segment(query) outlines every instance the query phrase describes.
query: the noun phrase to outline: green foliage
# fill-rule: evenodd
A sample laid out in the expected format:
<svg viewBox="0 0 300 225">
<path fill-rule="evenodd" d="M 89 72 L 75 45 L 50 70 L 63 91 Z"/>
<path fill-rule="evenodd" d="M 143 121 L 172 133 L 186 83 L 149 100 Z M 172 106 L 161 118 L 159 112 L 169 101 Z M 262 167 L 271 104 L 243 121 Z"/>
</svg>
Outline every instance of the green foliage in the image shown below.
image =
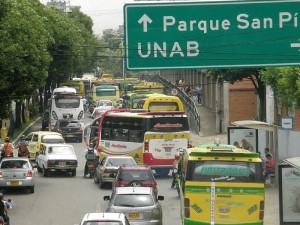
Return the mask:
<svg viewBox="0 0 300 225">
<path fill-rule="evenodd" d="M 34 103 L 30 103 L 29 106 L 29 116 L 30 118 L 34 118 L 38 117 L 40 113 L 39 112 L 39 104 Z"/>
<path fill-rule="evenodd" d="M 282 67 L 280 68 L 267 68 L 264 70 L 260 72 L 263 81 L 272 88 L 276 97 L 280 97 L 287 107 L 289 107 L 296 101 L 299 106 L 300 100 L 300 68 L 298 67 Z"/>
</svg>

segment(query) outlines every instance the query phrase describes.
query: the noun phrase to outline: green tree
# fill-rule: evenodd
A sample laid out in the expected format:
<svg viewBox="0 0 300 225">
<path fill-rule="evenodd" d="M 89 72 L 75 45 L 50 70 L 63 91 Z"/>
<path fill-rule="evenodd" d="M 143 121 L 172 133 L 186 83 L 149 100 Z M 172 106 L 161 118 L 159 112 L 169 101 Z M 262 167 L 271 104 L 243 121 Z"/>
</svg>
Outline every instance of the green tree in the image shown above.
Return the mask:
<svg viewBox="0 0 300 225">
<path fill-rule="evenodd" d="M 246 80 L 250 80 L 252 83 L 255 89 L 259 99 L 259 112 L 258 119 L 262 121 L 265 121 L 266 116 L 265 109 L 265 85 L 262 80 L 260 74 L 260 69 L 245 69 L 233 70 L 227 69 L 223 69 L 221 70 L 210 70 L 209 69 L 208 74 L 213 76 L 214 80 L 218 82 L 228 82 L 232 84 L 238 81 Z"/>
<path fill-rule="evenodd" d="M 51 39 L 47 30 L 44 25 L 45 19 L 36 12 L 43 6 L 36 0 L 29 0 L 25 1 L 17 0 L 9 0 L 7 4 L 10 10 L 0 15 L 5 15 L 1 18 L 0 31 L 0 47 L 1 51 L 0 56 L 0 92 L 1 96 L 7 96 L 7 99 L 0 99 L 0 105 L 4 105 L 7 106 L 0 111 L 1 118 L 8 118 L 10 106 L 12 100 L 15 100 L 22 105 L 22 100 L 35 93 L 36 89 L 44 84 L 45 80 L 46 80 L 48 68 L 51 58 L 47 50 L 47 46 Z M 21 112 L 18 111 L 16 127 L 20 126 L 21 122 L 20 118 Z"/>
<path fill-rule="evenodd" d="M 280 68 L 267 68 L 261 71 L 260 72 L 261 77 L 264 82 L 271 87 L 274 93 L 275 98 L 281 98 L 282 101 L 287 108 L 291 106 L 295 102 L 300 103 L 300 68 L 298 67 L 282 67 Z"/>
</svg>

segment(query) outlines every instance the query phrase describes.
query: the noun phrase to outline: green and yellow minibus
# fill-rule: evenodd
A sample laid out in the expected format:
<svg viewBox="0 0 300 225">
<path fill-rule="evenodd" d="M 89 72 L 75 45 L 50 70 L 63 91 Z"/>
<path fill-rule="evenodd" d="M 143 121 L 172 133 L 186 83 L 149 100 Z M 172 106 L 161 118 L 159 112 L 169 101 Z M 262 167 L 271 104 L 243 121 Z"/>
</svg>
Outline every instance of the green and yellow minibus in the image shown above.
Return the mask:
<svg viewBox="0 0 300 225">
<path fill-rule="evenodd" d="M 185 225 L 223 225 L 235 224 L 242 225 L 254 225 L 263 224 L 265 194 L 262 167 L 262 162 L 258 154 L 247 150 L 237 148 L 231 145 L 209 144 L 185 150 L 182 157 L 181 176 L 180 180 L 178 181 L 180 190 L 181 208 L 182 223 Z"/>
</svg>

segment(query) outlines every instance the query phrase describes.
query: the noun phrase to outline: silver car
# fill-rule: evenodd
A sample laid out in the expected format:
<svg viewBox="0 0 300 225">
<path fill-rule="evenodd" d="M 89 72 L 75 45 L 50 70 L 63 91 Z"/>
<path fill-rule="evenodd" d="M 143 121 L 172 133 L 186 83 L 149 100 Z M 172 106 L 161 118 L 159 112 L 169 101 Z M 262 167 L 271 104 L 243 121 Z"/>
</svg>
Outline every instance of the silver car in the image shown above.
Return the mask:
<svg viewBox="0 0 300 225">
<path fill-rule="evenodd" d="M 100 188 L 105 187 L 103 186 L 107 183 L 111 183 L 115 181 L 116 174 L 118 170 L 119 167 L 125 165 L 137 165 L 136 161 L 130 156 L 123 156 L 119 155 L 121 156 L 107 156 L 101 160 L 99 164 L 97 165 L 95 173 L 94 178 L 95 183 L 98 183 Z"/>
<path fill-rule="evenodd" d="M 126 214 L 120 213 L 106 213 L 102 212 L 100 213 L 87 213 L 83 218 L 80 224 L 81 225 L 130 225 L 128 220 L 125 215 Z"/>
<path fill-rule="evenodd" d="M 131 225 L 163 225 L 163 220 L 162 209 L 160 204 L 158 200 L 164 200 L 164 196 L 157 196 L 151 187 L 116 187 L 111 196 L 104 196 L 104 200 L 109 201 L 109 202 L 106 208 L 106 212 L 115 212 L 124 213 L 127 217 Z"/>
<path fill-rule="evenodd" d="M 13 188 L 25 188 L 29 189 L 30 193 L 34 193 L 35 179 L 35 173 L 33 167 L 30 162 L 31 161 L 27 158 L 18 157 L 15 157 L 11 158 L 5 158 L 1 161 L 0 168 L 0 189 Z"/>
</svg>

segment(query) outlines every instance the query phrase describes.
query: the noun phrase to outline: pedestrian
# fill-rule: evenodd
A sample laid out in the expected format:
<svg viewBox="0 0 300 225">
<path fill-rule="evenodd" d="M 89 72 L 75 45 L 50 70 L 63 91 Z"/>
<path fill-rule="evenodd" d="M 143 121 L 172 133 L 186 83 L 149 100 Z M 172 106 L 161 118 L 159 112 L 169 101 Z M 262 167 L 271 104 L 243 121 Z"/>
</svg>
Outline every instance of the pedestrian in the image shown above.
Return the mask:
<svg viewBox="0 0 300 225">
<path fill-rule="evenodd" d="M 253 151 L 254 150 L 252 145 L 245 139 L 242 139 L 241 142 L 241 146 L 239 146 L 243 149 L 250 150 L 248 151 Z"/>
<path fill-rule="evenodd" d="M 271 174 L 274 174 L 275 170 L 275 162 L 271 154 L 268 153 L 266 156 L 267 160 L 264 173 L 264 178 L 266 181 L 267 177 Z"/>
<path fill-rule="evenodd" d="M 188 95 L 190 93 L 191 89 L 190 85 L 188 85 L 185 89 L 186 94 Z"/>
<path fill-rule="evenodd" d="M 198 104 L 202 105 L 200 104 L 202 104 L 202 99 L 203 91 L 201 86 L 199 84 L 196 89 L 197 94 Z"/>
</svg>

